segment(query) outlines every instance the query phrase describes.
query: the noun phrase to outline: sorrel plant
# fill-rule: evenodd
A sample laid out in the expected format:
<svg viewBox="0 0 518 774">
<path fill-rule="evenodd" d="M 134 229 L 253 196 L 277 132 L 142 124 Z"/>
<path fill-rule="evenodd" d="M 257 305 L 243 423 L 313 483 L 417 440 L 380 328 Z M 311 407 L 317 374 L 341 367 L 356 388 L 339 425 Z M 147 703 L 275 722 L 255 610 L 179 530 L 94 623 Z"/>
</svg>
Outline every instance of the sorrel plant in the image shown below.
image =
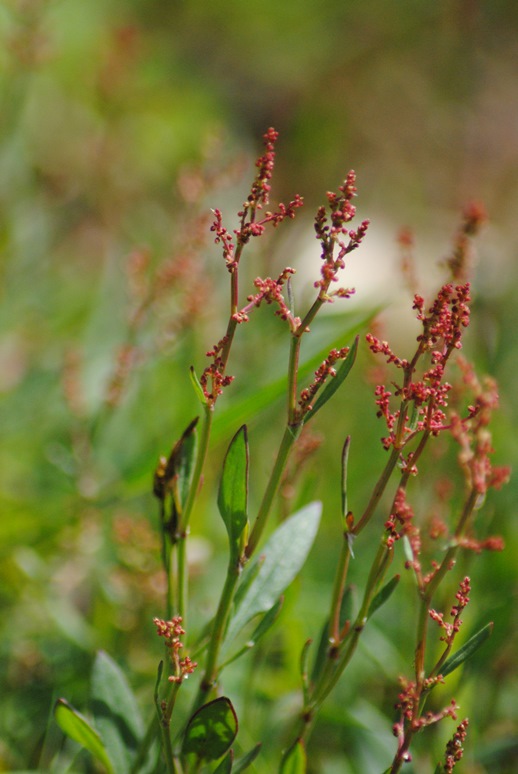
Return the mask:
<svg viewBox="0 0 518 774">
<path fill-rule="evenodd" d="M 261 738 L 249 750 L 242 750 L 233 696 L 225 694 L 224 668 L 250 651 L 272 629 L 282 609 L 284 594 L 301 570 L 317 533 L 322 507 L 316 500 L 275 525 L 279 494 L 290 457 L 302 441 L 301 431 L 346 382 L 359 348 L 359 336 L 327 352 L 316 369 L 302 359 L 301 349 L 323 307 L 355 292 L 339 284 L 350 254 L 359 248 L 368 231 L 368 220 L 354 228 L 356 179 L 353 171 L 317 211 L 313 226 L 321 248 L 320 270 L 315 279 L 313 300 L 302 314 L 295 314 L 292 281 L 296 269 L 286 266 L 277 277 L 256 278 L 253 293 L 240 286 L 240 267 L 250 242 L 294 217 L 304 201 L 298 196 L 273 210 L 268 209 L 277 131 L 268 129 L 250 193 L 238 214 L 238 228 L 230 231 L 217 208 L 211 229 L 221 251 L 230 286 L 227 327 L 206 354 L 207 362 L 199 377 L 192 366 L 191 380 L 201 406 L 200 416 L 190 420 L 168 457 L 161 457 L 154 476 L 153 492 L 158 502 L 162 561 L 167 584 L 163 611 L 149 611 L 164 646 L 154 689 L 149 688 L 148 727 L 142 723 L 138 706 L 121 671 L 105 653 L 97 655 L 92 678 L 93 722 L 59 699 L 54 712 L 61 729 L 91 752 L 108 772 L 240 772 L 253 765 L 257 771 L 271 770 L 261 759 Z M 396 773 L 410 760 L 413 738 L 448 717 L 456 721 L 459 709 L 453 696 L 440 708 L 429 709 L 430 694 L 491 635 L 491 621 L 457 647 L 456 641 L 471 591 L 470 577 L 455 574 L 458 554 L 502 549 L 499 537 L 477 537 L 476 517 L 489 489 L 502 486 L 510 470 L 493 466 L 489 422 L 498 402 L 497 386 L 491 379 L 479 380 L 471 366 L 459 353 L 470 320 L 469 241 L 484 220 L 481 208 L 467 208 L 446 269 L 452 276 L 429 302 L 416 292 L 412 306 L 420 328 L 414 351 L 403 357 L 372 332 L 366 335 L 367 345 L 386 370 L 386 381 L 375 386 L 375 410 L 386 427 L 382 441 L 387 457 L 365 503 L 349 504 L 347 477 L 349 455 L 368 453 L 347 436 L 342 448 L 341 517 L 335 528 L 341 545 L 325 626 L 300 647 L 301 700 L 297 718 L 288 722 L 277 765 L 282 774 L 307 771 L 307 745 L 321 707 L 351 663 L 363 633 L 376 610 L 397 598 L 400 575 L 388 573 L 396 551 L 404 551 L 404 566 L 415 586 L 414 657 L 395 697 L 394 750 L 385 772 Z M 247 426 L 237 429 L 226 452 L 216 502 L 228 535 L 228 566 L 216 607 L 206 620 L 195 620 L 190 607 L 188 545 L 190 528 L 196 517 L 210 452 L 211 431 L 220 396 L 232 383 L 232 348 L 241 325 L 252 324 L 256 308 L 270 304 L 285 325 L 289 346 L 284 427 L 258 509 L 250 515 L 248 503 L 249 478 L 254 479 L 255 463 L 250 460 Z M 464 475 L 464 491 L 452 498 L 448 519 L 425 520 L 412 506 L 412 485 L 430 465 L 425 452 L 441 436 L 459 447 L 458 462 Z M 369 537 L 377 530 L 377 547 L 357 604 L 354 608 L 349 577 L 352 563 L 364 562 L 365 544 L 360 538 L 370 524 Z M 463 753 L 469 718 L 462 718 L 453 731 L 442 761 L 436 761 L 435 772 L 451 772 Z M 455 577 L 457 591 L 445 608 L 437 592 L 446 579 Z M 176 702 L 188 677 L 197 686 L 187 702 Z M 449 379 L 453 359 L 461 373 L 456 387 Z M 407 234 L 402 238 L 407 256 L 412 246 Z"/>
</svg>

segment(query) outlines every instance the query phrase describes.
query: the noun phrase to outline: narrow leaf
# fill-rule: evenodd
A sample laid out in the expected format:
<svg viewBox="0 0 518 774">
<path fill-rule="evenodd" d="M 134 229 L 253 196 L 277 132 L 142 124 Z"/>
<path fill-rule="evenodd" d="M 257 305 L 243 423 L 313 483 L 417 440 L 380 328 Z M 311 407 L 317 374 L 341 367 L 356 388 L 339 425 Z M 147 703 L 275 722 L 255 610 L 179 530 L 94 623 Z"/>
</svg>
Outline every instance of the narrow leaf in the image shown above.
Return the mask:
<svg viewBox="0 0 518 774">
<path fill-rule="evenodd" d="M 280 769 L 280 774 L 306 774 L 307 758 L 303 742 L 299 739 L 289 750 L 283 758 Z"/>
<path fill-rule="evenodd" d="M 196 426 L 199 420 L 197 416 L 188 426 L 173 447 L 167 460 L 165 467 L 161 473 L 161 479 L 157 481 L 157 475 L 159 475 L 160 467 L 155 475 L 155 492 L 157 487 L 165 492 L 173 492 L 175 510 L 182 510 L 188 496 L 196 454 Z"/>
<path fill-rule="evenodd" d="M 469 639 L 455 654 L 448 658 L 440 670 L 440 672 L 444 677 L 452 672 L 460 666 L 479 649 L 484 642 L 491 636 L 493 629 L 493 622 L 490 622 Z"/>
<path fill-rule="evenodd" d="M 123 673 L 115 662 L 104 652 L 100 651 L 97 655 L 93 666 L 91 686 L 92 694 L 92 709 L 97 727 L 116 771 L 129 771 L 132 759 L 143 733 L 143 726 L 136 700 Z"/>
<path fill-rule="evenodd" d="M 108 774 L 115 774 L 115 770 L 104 746 L 99 734 L 90 724 L 87 719 L 76 710 L 64 699 L 58 699 L 54 709 L 54 713 L 56 721 L 64 733 L 91 753 L 105 768 Z"/>
<path fill-rule="evenodd" d="M 347 435 L 342 451 L 342 473 L 341 478 L 342 510 L 342 514 L 345 518 L 348 512 L 347 487 L 347 478 L 348 460 L 351 437 Z"/>
<path fill-rule="evenodd" d="M 207 404 L 207 400 L 204 394 L 203 389 L 198 378 L 193 366 L 191 366 L 189 370 L 190 377 L 191 383 L 194 389 L 196 395 L 202 404 L 205 405 Z"/>
<path fill-rule="evenodd" d="M 232 704 L 228 698 L 221 697 L 204 705 L 191 717 L 185 732 L 182 749 L 183 754 L 195 754 L 199 760 L 213 761 L 218 759 L 230 749 L 238 730 L 238 721 Z"/>
<path fill-rule="evenodd" d="M 238 431 L 231 442 L 224 461 L 223 470 L 218 496 L 218 507 L 228 533 L 231 555 L 236 556 L 239 552 L 239 540 L 247 524 L 248 459 L 248 446 L 246 426 L 242 426 Z"/>
<path fill-rule="evenodd" d="M 373 598 L 369 607 L 367 617 L 369 618 L 388 600 L 399 583 L 400 575 L 395 575 L 392 579 L 387 582 Z"/>
<path fill-rule="evenodd" d="M 180 440 L 180 447 L 178 451 L 178 457 L 176 465 L 178 480 L 178 492 L 182 511 L 187 501 L 196 460 L 197 441 L 196 427 L 199 419 L 197 416 L 189 425 L 184 432 Z"/>
<path fill-rule="evenodd" d="M 356 336 L 353 344 L 347 356 L 343 361 L 335 376 L 329 379 L 314 404 L 309 417 L 312 419 L 320 408 L 327 403 L 345 380 L 350 372 L 355 361 L 357 353 L 359 341 L 359 336 Z"/>
<path fill-rule="evenodd" d="M 234 755 L 232 749 L 230 749 L 227 755 L 223 759 L 214 771 L 213 774 L 229 774 L 232 772 Z"/>
<path fill-rule="evenodd" d="M 266 634 L 273 625 L 277 619 L 283 606 L 284 598 L 282 595 L 277 601 L 263 617 L 252 634 L 251 639 L 254 644 Z"/>
<path fill-rule="evenodd" d="M 244 654 L 250 651 L 267 632 L 273 625 L 277 619 L 283 604 L 283 596 L 276 603 L 262 618 L 250 637 L 243 646 L 231 656 L 225 660 L 220 669 L 235 661 Z"/>
<path fill-rule="evenodd" d="M 279 597 L 291 583 L 303 566 L 317 533 L 322 509 L 321 502 L 313 502 L 283 522 L 271 536 L 262 552 L 264 559 L 259 571 L 242 599 L 230 624 L 226 635 L 229 642 L 249 620 L 256 615 L 271 609 Z M 255 572 L 253 565 L 250 571 Z"/>
<path fill-rule="evenodd" d="M 262 743 L 259 743 L 246 754 L 235 762 L 233 769 L 233 774 L 240 774 L 247 769 L 260 753 L 262 747 Z"/>
</svg>

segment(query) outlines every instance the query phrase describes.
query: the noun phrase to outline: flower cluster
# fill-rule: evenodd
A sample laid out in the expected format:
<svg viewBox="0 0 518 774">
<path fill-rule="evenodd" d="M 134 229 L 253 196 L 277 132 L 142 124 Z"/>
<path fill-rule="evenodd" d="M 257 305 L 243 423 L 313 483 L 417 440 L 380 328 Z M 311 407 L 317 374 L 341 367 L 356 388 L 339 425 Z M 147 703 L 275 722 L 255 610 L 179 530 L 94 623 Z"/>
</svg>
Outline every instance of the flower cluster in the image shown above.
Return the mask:
<svg viewBox="0 0 518 774">
<path fill-rule="evenodd" d="M 172 620 L 168 621 L 154 617 L 153 622 L 156 627 L 158 636 L 164 637 L 166 646 L 175 674 L 168 677 L 169 682 L 176 683 L 180 683 L 187 678 L 189 674 L 192 674 L 197 666 L 197 663 L 192 661 L 188 656 L 180 659 L 180 652 L 183 647 L 180 637 L 184 635 L 185 631 L 182 626 L 182 616 L 175 616 Z"/>
<path fill-rule="evenodd" d="M 414 558 L 414 562 L 406 562 L 405 566 L 408 570 L 412 565 L 416 572 L 420 572 L 420 565 L 417 559 L 421 550 L 421 541 L 420 530 L 414 523 L 414 513 L 412 508 L 406 499 L 406 492 L 403 487 L 399 487 L 396 493 L 390 515 L 384 526 L 387 532 L 386 542 L 387 548 L 392 548 L 395 542 L 405 535 L 409 541 Z"/>
<path fill-rule="evenodd" d="M 275 146 L 279 133 L 271 126 L 263 136 L 265 148 L 265 153 L 257 159 L 256 164 L 258 171 L 256 178 L 252 186 L 250 194 L 244 209 L 248 206 L 254 205 L 260 208 L 262 204 L 268 205 L 271 187 L 270 182 L 273 172 L 275 160 Z"/>
<path fill-rule="evenodd" d="M 259 307 L 263 301 L 268 304 L 275 303 L 278 307 L 275 313 L 280 318 L 289 322 L 291 331 L 295 331 L 300 324 L 300 318 L 293 316 L 287 305 L 282 292 L 283 284 L 296 272 L 292 268 L 286 267 L 276 280 L 269 277 L 262 279 L 257 277 L 254 281 L 254 286 L 258 289 L 258 293 L 247 297 L 248 304 L 238 312 L 233 315 L 233 319 L 238 323 L 247 322 L 249 313 L 254 307 Z"/>
<path fill-rule="evenodd" d="M 253 237 L 261 236 L 264 232 L 266 225 L 270 222 L 275 228 L 286 219 L 293 219 L 297 209 L 303 206 L 303 199 L 298 193 L 288 205 L 280 203 L 276 212 L 266 211 L 261 219 L 257 220 L 257 212 L 269 203 L 269 196 L 271 188 L 270 182 L 273 172 L 275 160 L 275 144 L 279 133 L 271 127 L 264 135 L 265 152 L 256 162 L 258 172 L 251 188 L 250 193 L 238 214 L 240 221 L 240 227 L 234 230 L 232 235 L 222 223 L 222 212 L 218 209 L 213 209 L 214 221 L 210 229 L 216 234 L 215 243 L 222 245 L 223 255 L 228 271 L 234 273 L 239 262 L 241 248 Z"/>
<path fill-rule="evenodd" d="M 469 273 L 471 266 L 470 238 L 477 234 L 480 228 L 486 220 L 487 216 L 484 207 L 480 203 L 472 202 L 467 205 L 463 214 L 463 221 L 455 239 L 454 248 L 451 256 L 446 262 L 450 270 L 452 277 L 455 281 L 462 281 Z"/>
<path fill-rule="evenodd" d="M 444 682 L 442 675 L 428 678 L 424 681 L 422 686 L 418 686 L 415 681 L 407 680 L 403 675 L 399 678 L 402 690 L 398 695 L 398 701 L 395 706 L 400 712 L 400 720 L 393 727 L 393 733 L 402 742 L 404 738 L 404 725 L 409 724 L 413 732 L 417 731 L 425 727 L 436 723 L 448 716 L 456 720 L 458 707 L 454 699 L 444 708 L 437 713 L 427 712 L 421 716 L 420 711 L 420 704 L 423 691 L 429 691 L 438 684 Z"/>
<path fill-rule="evenodd" d="M 343 185 L 339 187 L 339 193 L 327 192 L 329 215 L 325 206 L 321 206 L 318 210 L 315 218 L 314 227 L 316 235 L 322 246 L 321 256 L 323 261 L 321 268 L 321 278 L 314 283 L 315 288 L 319 288 L 319 296 L 322 300 L 331 301 L 333 296 L 348 298 L 355 291 L 352 289 L 341 288 L 329 294 L 329 288 L 332 282 L 338 281 L 338 272 L 345 267 L 345 256 L 357 248 L 361 243 L 367 231 L 369 224 L 369 220 L 364 220 L 356 230 L 349 230 L 346 226 L 355 216 L 357 208 L 350 202 L 356 194 L 356 176 L 354 171 L 350 171 Z M 335 257 L 335 245 L 339 248 Z M 348 237 L 348 242 L 344 241 L 343 237 Z"/>
<path fill-rule="evenodd" d="M 444 774 L 451 774 L 456 764 L 462 759 L 464 751 L 463 747 L 467 734 L 467 730 L 469 723 L 468 718 L 465 718 L 458 726 L 451 740 L 449 740 L 446 746 L 444 766 Z"/>
<path fill-rule="evenodd" d="M 489 488 L 499 488 L 509 480 L 511 469 L 507 466 L 493 466 L 489 457 L 493 452 L 491 435 L 488 427 L 493 412 L 498 406 L 498 392 L 496 382 L 490 378 L 486 378 L 483 383 L 479 381 L 471 365 L 464 358 L 459 358 L 458 363 L 462 373 L 464 386 L 470 390 L 475 399 L 473 404 L 468 409 L 470 418 L 463 420 L 454 412 L 451 418 L 451 434 L 460 446 L 459 460 L 469 487 L 474 489 L 482 499 Z"/>
<path fill-rule="evenodd" d="M 224 388 L 230 384 L 235 378 L 230 375 L 225 375 L 224 371 L 225 367 L 225 363 L 222 357 L 222 353 L 228 341 L 228 337 L 224 336 L 213 348 L 206 353 L 207 357 L 212 358 L 212 362 L 205 368 L 200 378 L 200 382 L 203 392 L 205 398 L 209 404 L 214 404 L 218 396 L 222 393 Z"/>
<path fill-rule="evenodd" d="M 432 609 L 428 611 L 431 619 L 435 621 L 444 632 L 440 639 L 445 642 L 448 646 L 452 645 L 456 635 L 460 629 L 462 622 L 460 618 L 462 611 L 467 605 L 469 601 L 469 593 L 471 589 L 470 582 L 470 578 L 466 576 L 461 582 L 459 589 L 456 595 L 457 603 L 451 607 L 450 615 L 453 619 L 452 623 L 444 621 L 444 614 Z"/>
<path fill-rule="evenodd" d="M 425 431 L 437 436 L 446 427 L 444 410 L 447 406 L 451 385 L 444 380 L 446 364 L 452 352 L 461 348 L 462 331 L 469 325 L 469 284 L 455 286 L 449 283 L 442 287 L 427 313 L 424 300 L 419 294 L 414 297 L 413 307 L 422 326 L 422 332 L 417 336 L 418 347 L 411 361 L 398 357 L 387 343 L 370 333 L 365 336 L 372 352 L 383 355 L 387 363 L 391 363 L 403 371 L 403 383 L 395 386 L 394 396 L 400 398 L 400 408 L 394 411 L 391 407 L 392 392 L 383 384 L 378 385 L 375 392 L 378 417 L 384 417 L 389 434 L 381 440 L 386 450 L 392 447 L 402 449 L 417 433 Z M 431 364 L 420 379 L 415 379 L 416 364 L 426 353 L 430 356 Z"/>
</svg>

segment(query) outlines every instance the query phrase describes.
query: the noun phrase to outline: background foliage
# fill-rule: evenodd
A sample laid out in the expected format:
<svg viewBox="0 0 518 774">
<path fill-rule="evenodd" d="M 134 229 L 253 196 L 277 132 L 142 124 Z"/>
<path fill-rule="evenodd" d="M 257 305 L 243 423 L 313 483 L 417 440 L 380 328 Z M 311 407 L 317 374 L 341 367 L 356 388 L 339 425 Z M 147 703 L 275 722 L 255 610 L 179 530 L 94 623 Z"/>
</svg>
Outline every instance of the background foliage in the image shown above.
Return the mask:
<svg viewBox="0 0 518 774">
<path fill-rule="evenodd" d="M 497 0 L 322 2 L 315 0 L 254 3 L 158 0 L 5 0 L 0 6 L 1 163 L 0 192 L 1 296 L 0 319 L 0 537 L 1 659 L 0 770 L 47 767 L 61 742 L 48 716 L 55 697 L 67 694 L 78 707 L 87 702 L 87 678 L 95 650 L 101 647 L 117 658 L 146 702 L 160 650 L 150 620 L 163 609 L 155 507 L 150 494 L 152 470 L 197 411 L 187 367 L 203 367 L 203 355 L 225 317 L 220 260 L 208 229 L 211 206 L 231 215 L 240 206 L 261 134 L 271 124 L 281 131 L 273 199 L 288 200 L 296 191 L 306 198 L 307 219 L 352 166 L 358 171 L 360 215 L 374 223 L 365 247 L 351 258 L 351 276 L 359 297 L 342 316 L 330 316 L 316 333 L 316 348 L 379 304 L 391 303 L 387 323 L 390 335 L 408 343 L 398 309 L 410 306 L 396 269 L 394 238 L 402 224 L 415 229 L 423 286 L 434 287 L 433 261 L 444 256 L 462 204 L 472 198 L 484 200 L 491 220 L 478 244 L 475 315 L 468 342 L 469 356 L 500 381 L 502 406 L 495 433 L 498 462 L 516 462 L 516 210 L 518 202 L 517 7 Z M 331 574 L 330 546 L 338 529 L 339 451 L 345 434 L 352 434 L 350 498 L 361 503 L 383 459 L 375 413 L 361 374 L 371 363 L 364 350 L 335 412 L 323 410 L 314 428 L 323 439 L 319 464 L 307 467 L 301 486 L 284 490 L 286 512 L 310 498 L 324 499 L 323 528 L 306 573 L 289 599 L 270 652 L 259 652 L 227 679 L 252 682 L 260 663 L 265 668 L 254 710 L 258 739 L 273 717 L 284 717 L 296 692 L 299 645 L 320 625 Z M 472 719 L 466 772 L 511 772 L 516 764 L 515 583 L 516 530 L 514 524 L 515 480 L 486 505 L 487 532 L 504 534 L 507 552 L 478 559 L 468 629 L 495 620 L 494 637 L 466 668 L 456 698 Z M 366 636 L 352 672 L 324 709 L 313 753 L 325 773 L 380 771 L 394 744 L 390 731 L 396 676 L 411 657 L 411 644 L 401 637 L 413 620 L 410 612 L 392 607 Z M 194 608 L 201 618 L 215 598 L 213 575 L 224 571 L 217 552 L 226 539 L 209 494 L 229 440 L 244 419 L 231 410 L 284 371 L 286 352 L 279 322 L 260 309 L 260 327 L 242 332 L 231 368 L 237 380 L 222 402 L 204 513 L 192 530 Z M 287 264 L 302 266 L 299 294 L 304 295 L 304 267 L 314 255 L 309 221 L 302 216 L 250 259 L 250 280 Z M 251 421 L 250 439 L 253 457 L 266 460 L 282 404 L 272 403 Z M 288 697 L 282 707 L 272 703 L 281 685 Z"/>
</svg>

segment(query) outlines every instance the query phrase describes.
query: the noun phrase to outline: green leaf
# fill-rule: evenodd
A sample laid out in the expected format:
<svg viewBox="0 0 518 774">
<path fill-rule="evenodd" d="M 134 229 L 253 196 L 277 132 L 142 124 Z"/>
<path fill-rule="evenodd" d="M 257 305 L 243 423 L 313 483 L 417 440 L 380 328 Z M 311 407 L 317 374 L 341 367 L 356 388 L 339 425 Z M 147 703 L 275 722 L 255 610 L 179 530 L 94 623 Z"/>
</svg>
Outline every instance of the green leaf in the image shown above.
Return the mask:
<svg viewBox="0 0 518 774">
<path fill-rule="evenodd" d="M 213 774 L 230 774 L 232 771 L 234 754 L 231 748 L 228 753 L 214 771 Z"/>
<path fill-rule="evenodd" d="M 350 372 L 355 361 L 357 353 L 359 341 L 359 336 L 356 336 L 353 344 L 347 356 L 338 370 L 335 377 L 330 378 L 325 385 L 314 404 L 311 412 L 307 418 L 313 418 L 319 409 L 327 403 L 345 380 Z"/>
<path fill-rule="evenodd" d="M 229 699 L 225 697 L 221 697 L 204 705 L 193 715 L 188 724 L 185 732 L 182 749 L 183 754 L 195 754 L 199 760 L 213 761 L 218 759 L 228 751 L 234 741 L 238 728 L 237 716 Z"/>
<path fill-rule="evenodd" d="M 341 487 L 342 515 L 346 518 L 348 511 L 347 486 L 347 476 L 349 452 L 351 437 L 347 436 L 342 449 L 342 464 Z"/>
<path fill-rule="evenodd" d="M 242 426 L 238 431 L 231 442 L 224 461 L 222 476 L 218 494 L 218 507 L 226 527 L 229 539 L 231 558 L 238 558 L 240 551 L 240 538 L 247 524 L 248 464 L 248 443 L 246 426 Z"/>
<path fill-rule="evenodd" d="M 282 595 L 271 608 L 266 613 L 262 618 L 250 638 L 254 644 L 266 634 L 273 625 L 277 619 L 283 606 L 284 598 Z"/>
<path fill-rule="evenodd" d="M 493 622 L 490 622 L 469 639 L 462 647 L 445 662 L 440 671 L 443 677 L 448 675 L 460 666 L 479 649 L 484 642 L 491 636 L 493 629 Z"/>
<path fill-rule="evenodd" d="M 91 753 L 105 768 L 108 774 L 115 774 L 115 770 L 104 746 L 99 734 L 90 724 L 87 719 L 76 710 L 64 699 L 58 699 L 54 709 L 54 713 L 56 721 L 64 733 Z"/>
<path fill-rule="evenodd" d="M 262 552 L 262 565 L 241 601 L 229 625 L 227 637 L 228 642 L 240 631 L 242 627 L 256 615 L 270 610 L 301 569 L 305 561 L 317 534 L 322 509 L 321 502 L 313 502 L 283 522 L 271 536 Z M 253 565 L 249 571 L 255 572 Z"/>
<path fill-rule="evenodd" d="M 277 619 L 283 604 L 284 599 L 282 596 L 275 604 L 262 618 L 250 637 L 244 646 L 223 662 L 221 669 L 236 660 L 245 653 L 249 652 L 274 624 Z"/>
<path fill-rule="evenodd" d="M 181 512 L 188 498 L 196 457 L 196 446 L 197 442 L 196 427 L 199 419 L 197 416 L 187 427 L 180 438 L 173 447 L 167 461 L 163 474 L 159 476 L 155 475 L 155 493 L 161 490 L 164 494 L 168 491 L 172 492 L 175 513 Z"/>
<path fill-rule="evenodd" d="M 199 419 L 197 416 L 189 425 L 184 432 L 179 442 L 178 456 L 176 463 L 176 474 L 178 477 L 178 492 L 181 506 L 183 510 L 188 498 L 194 469 L 196 461 L 197 443 L 197 438 L 196 427 Z"/>
<path fill-rule="evenodd" d="M 135 698 L 124 675 L 116 663 L 105 652 L 101 651 L 97 654 L 93 667 L 91 685 L 91 703 L 96 727 L 99 731 L 109 756 L 116 771 L 129 771 L 133 757 L 136 753 L 140 740 L 143 735 L 143 725 Z"/>
<path fill-rule="evenodd" d="M 280 774 L 306 774 L 307 758 L 303 742 L 299 739 L 288 751 L 286 755 L 283 758 L 280 769 Z"/>
<path fill-rule="evenodd" d="M 192 365 L 189 370 L 190 377 L 191 383 L 194 389 L 196 395 L 202 404 L 205 405 L 207 404 L 207 400 L 204 394 L 203 389 L 195 371 Z"/>
<path fill-rule="evenodd" d="M 262 743 L 259 743 L 246 754 L 235 762 L 233 769 L 233 774 L 240 774 L 247 769 L 260 753 L 262 747 Z"/>
<path fill-rule="evenodd" d="M 367 617 L 370 618 L 382 605 L 386 603 L 399 583 L 400 575 L 395 575 L 392 579 L 388 581 L 374 597 L 371 602 L 368 610 Z"/>
</svg>

